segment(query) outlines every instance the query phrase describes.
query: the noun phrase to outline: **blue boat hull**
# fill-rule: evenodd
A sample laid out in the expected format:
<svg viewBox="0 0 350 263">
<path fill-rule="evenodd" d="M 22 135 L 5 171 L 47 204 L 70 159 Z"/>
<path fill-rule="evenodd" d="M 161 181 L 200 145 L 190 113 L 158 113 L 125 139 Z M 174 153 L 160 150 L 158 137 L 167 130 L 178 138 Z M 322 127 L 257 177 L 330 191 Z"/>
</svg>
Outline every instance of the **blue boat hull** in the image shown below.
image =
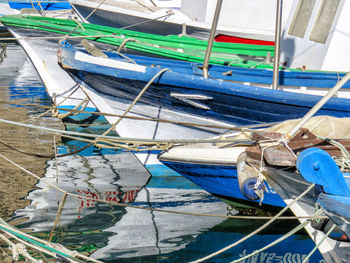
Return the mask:
<svg viewBox="0 0 350 263">
<path fill-rule="evenodd" d="M 249 206 L 259 206 L 259 200 L 250 200 L 241 194 L 239 187 L 237 175 L 237 171 L 235 166 L 227 166 L 185 163 L 181 163 L 165 161 L 162 161 L 162 163 L 176 171 L 203 189 L 227 202 L 236 202 L 241 204 L 245 204 Z M 276 207 L 284 207 L 285 205 L 284 201 L 279 196 L 269 185 L 266 185 L 266 191 L 264 196 L 263 203 L 265 206 Z"/>
<path fill-rule="evenodd" d="M 273 122 L 302 117 L 320 100 L 320 96 L 289 92 L 244 85 L 215 79 L 205 79 L 194 74 L 183 74 L 171 70 L 163 73 L 157 78 L 140 99 L 138 103 L 160 109 L 165 109 L 182 114 L 186 114 L 234 125 L 240 125 Z M 59 60 L 62 66 L 79 79 L 103 94 L 111 95 L 117 100 L 121 100 L 128 104 L 132 102 L 151 78 L 155 76 L 160 70 L 159 68 L 144 66 L 144 72 L 95 64 L 81 61 L 74 59 L 75 49 L 70 46 L 61 46 Z M 331 98 L 316 115 L 327 115 L 337 117 L 350 117 L 350 100 L 342 98 Z M 172 94 L 178 94 L 185 96 L 198 95 L 208 98 L 202 101 L 198 101 L 203 107 L 199 107 L 177 98 Z M 142 116 L 147 116 L 147 112 L 141 112 Z M 114 59 L 110 61 L 123 61 Z M 152 58 L 148 58 L 150 62 L 152 62 Z"/>
<path fill-rule="evenodd" d="M 189 116 L 193 116 L 195 120 L 207 120 L 208 124 L 218 123 L 238 125 L 273 122 L 302 117 L 320 100 L 320 96 L 309 95 L 262 88 L 238 84 L 215 79 L 205 79 L 199 75 L 179 73 L 172 70 L 163 73 L 151 84 L 132 110 L 133 114 L 144 117 L 161 118 L 162 115 L 151 115 L 166 110 L 168 120 L 187 121 Z M 58 58 L 60 65 L 78 79 L 98 91 L 102 95 L 106 94 L 111 103 L 117 103 L 127 106 L 136 98 L 145 86 L 161 69 L 156 66 L 152 67 L 127 63 L 121 60 L 114 64 L 112 59 L 105 60 L 84 54 L 85 61 L 77 59 L 76 49 L 68 45 L 61 45 Z M 215 166 L 191 164 L 164 163 L 168 166 L 210 193 L 229 201 L 235 201 L 255 206 L 259 205 L 258 201 L 250 201 L 242 195 L 239 189 L 236 168 L 232 167 Z M 191 139 L 206 138 L 216 132 L 221 132 L 226 129 L 187 127 L 181 124 L 174 124 L 165 126 L 160 122 L 152 127 L 151 133 L 144 132 L 154 138 L 187 138 Z M 350 117 L 350 100 L 339 98 L 331 98 L 317 114 L 322 115 L 328 115 L 338 117 Z M 273 190 L 268 188 L 269 192 L 264 197 L 263 204 L 272 207 L 282 207 L 286 205 Z M 209 98 L 199 102 L 204 108 L 175 98 L 174 94 L 193 95 Z M 134 137 L 137 131 L 148 128 L 136 120 L 122 136 Z M 148 63 L 154 62 L 151 57 Z"/>
</svg>

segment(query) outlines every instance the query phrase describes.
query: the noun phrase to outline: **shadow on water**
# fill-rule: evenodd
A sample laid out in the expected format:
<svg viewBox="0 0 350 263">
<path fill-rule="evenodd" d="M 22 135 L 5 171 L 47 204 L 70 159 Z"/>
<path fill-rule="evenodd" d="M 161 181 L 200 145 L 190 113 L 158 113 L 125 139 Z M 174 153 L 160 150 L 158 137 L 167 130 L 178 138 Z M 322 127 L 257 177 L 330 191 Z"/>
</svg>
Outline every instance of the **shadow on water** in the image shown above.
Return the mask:
<svg viewBox="0 0 350 263">
<path fill-rule="evenodd" d="M 91 253 L 92 257 L 108 262 L 186 262 L 203 257 L 228 245 L 247 235 L 265 222 L 254 220 L 236 220 L 217 217 L 204 217 L 160 212 L 151 209 L 162 209 L 180 212 L 226 215 L 228 211 L 225 203 L 201 190 L 182 177 L 150 177 L 132 153 L 101 150 L 90 147 L 79 154 L 56 159 L 34 160 L 30 159 L 22 160 L 22 165 L 41 175 L 41 180 L 28 182 L 28 187 L 18 191 L 17 198 L 25 202 L 14 202 L 12 209 L 12 222 L 17 222 L 17 226 L 26 229 L 35 235 L 47 239 L 52 235 L 52 241 L 61 243 L 69 248 Z M 2 95 L 12 102 L 33 103 L 49 105 L 50 101 L 41 82 L 21 49 L 16 45 L 13 54 L 8 53 L 8 58 L 1 64 L 0 80 L 13 87 L 1 90 Z M 301 262 L 303 255 L 308 254 L 314 246 L 313 242 L 302 232 L 244 262 Z M 296 222 L 282 221 L 238 246 L 230 249 L 207 262 L 227 262 L 256 250 L 280 237 L 295 226 Z M 41 137 L 37 140 L 27 138 L 25 141 L 31 151 L 52 151 L 52 134 L 51 137 Z M 65 191 L 80 195 L 80 197 L 67 197 L 57 225 L 53 232 L 54 223 L 63 194 L 50 187 L 48 183 L 57 185 Z M 58 153 L 69 152 L 83 145 L 70 139 L 59 143 Z M 11 110 L 21 111 L 21 118 L 28 118 L 44 112 L 35 108 L 25 107 L 11 107 Z M 37 124 L 57 127 L 57 122 L 48 117 L 39 119 Z M 321 262 L 321 255 L 317 252 L 309 262 Z M 103 203 L 96 200 L 112 201 L 123 205 Z M 146 208 L 138 209 L 126 206 L 128 204 Z M 32 136 L 38 136 L 38 131 L 31 131 Z M 9 115 L 1 115 L 2 118 L 13 116 L 13 112 Z M 9 169 L 5 164 L 1 169 Z"/>
</svg>

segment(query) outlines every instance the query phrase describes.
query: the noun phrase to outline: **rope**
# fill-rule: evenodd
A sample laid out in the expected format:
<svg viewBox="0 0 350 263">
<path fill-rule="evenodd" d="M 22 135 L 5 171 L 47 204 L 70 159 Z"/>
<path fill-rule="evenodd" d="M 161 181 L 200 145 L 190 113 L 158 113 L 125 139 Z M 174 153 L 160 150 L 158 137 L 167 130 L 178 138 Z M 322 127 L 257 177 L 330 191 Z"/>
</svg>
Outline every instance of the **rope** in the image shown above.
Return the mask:
<svg viewBox="0 0 350 263">
<path fill-rule="evenodd" d="M 56 174 L 55 172 L 56 178 L 56 183 L 58 183 L 58 158 L 57 151 L 56 138 L 56 134 L 54 134 L 53 138 L 54 146 L 53 144 L 55 163 L 56 167 L 54 168 L 56 168 L 55 170 Z"/>
<path fill-rule="evenodd" d="M 124 40 L 123 41 L 118 48 L 116 52 L 119 54 L 124 46 L 125 46 L 127 42 L 134 42 L 141 43 L 141 42 L 134 38 L 127 38 Z"/>
<path fill-rule="evenodd" d="M 100 112 L 82 111 L 78 111 L 81 113 L 103 116 L 120 117 L 129 119 L 147 121 L 163 122 L 164 123 L 176 124 L 184 126 L 210 128 L 222 129 L 226 130 L 239 131 L 243 131 L 244 128 L 246 132 L 247 131 L 253 131 L 248 129 L 250 129 L 270 126 L 278 123 L 279 122 L 264 123 L 256 124 L 241 126 L 235 126 L 227 124 L 228 125 L 216 125 L 200 124 L 189 122 L 184 122 L 174 121 L 166 119 L 152 118 L 132 116 L 123 116 L 120 114 L 106 113 Z M 16 104 L 14 105 L 32 106 L 40 108 L 52 108 L 49 106 L 40 105 L 32 104 Z M 71 109 L 62 109 L 60 110 L 67 111 L 74 111 Z"/>
<path fill-rule="evenodd" d="M 168 71 L 171 69 L 166 68 L 164 69 L 163 69 L 153 76 L 150 80 L 140 92 L 136 98 L 134 100 L 114 124 L 112 124 L 111 130 L 115 130 L 116 125 L 123 119 L 121 118 L 127 115 L 127 114 L 131 109 L 138 101 L 147 90 L 150 85 L 154 82 L 154 80 L 166 71 Z M 109 133 L 107 132 L 105 132 L 104 135 Z"/>
<path fill-rule="evenodd" d="M 305 258 L 302 262 L 303 263 L 307 263 L 309 259 L 313 254 L 325 240 L 330 234 L 334 229 L 336 227 L 335 223 L 329 230 L 316 245 Z"/>
<path fill-rule="evenodd" d="M 97 263 L 101 263 L 101 261 L 88 257 L 75 251 L 71 251 L 61 245 L 58 248 L 56 245 L 41 239 L 35 237 L 20 231 L 7 224 L 4 220 L 0 218 L 0 228 L 2 231 L 6 231 L 7 234 L 26 245 L 33 248 L 45 253 L 48 255 L 55 257 L 57 253 L 72 260 L 72 257 L 79 257 L 83 259 Z M 80 260 L 75 258 L 73 262 L 81 262 Z M 63 252 L 58 250 L 60 249 L 65 251 Z"/>
<path fill-rule="evenodd" d="M 52 116 L 55 117 L 59 115 L 59 111 L 57 107 L 66 101 L 66 100 L 70 99 L 73 94 L 79 89 L 79 84 L 77 83 L 70 88 L 71 91 L 68 96 L 64 97 L 64 99 L 57 104 L 57 95 L 55 92 L 53 95 L 53 101 L 52 112 Z"/>
<path fill-rule="evenodd" d="M 111 136 L 106 136 L 113 128 L 113 126 L 101 135 L 67 131 L 43 127 L 20 123 L 2 119 L 0 119 L 1 122 L 29 128 L 44 130 L 51 132 L 55 134 L 59 134 L 64 137 L 89 143 L 81 148 L 72 152 L 59 155 L 57 157 L 69 156 L 80 152 L 93 145 L 100 148 L 121 149 L 125 149 L 133 151 L 160 150 L 167 150 L 175 144 L 206 143 L 220 143 L 231 142 L 241 146 L 244 145 L 252 145 L 246 141 L 248 140 L 239 140 L 232 138 L 195 139 L 190 140 L 162 139 L 149 139 L 131 138 Z M 44 155 L 42 154 L 25 152 L 11 146 L 0 140 L 0 143 L 16 151 L 29 155 L 42 158 L 51 158 L 56 157 L 53 155 Z M 124 112 L 124 116 L 130 110 L 133 104 Z M 89 140 L 84 137 L 94 138 L 94 140 Z M 119 119 L 114 125 L 118 124 L 122 118 Z M 136 103 L 137 97 L 134 102 Z"/>
<path fill-rule="evenodd" d="M 136 3 L 147 9 L 152 12 L 154 12 L 154 10 L 150 7 L 147 5 L 143 3 L 139 0 L 135 0 Z M 152 4 L 154 4 L 153 1 Z"/>
<path fill-rule="evenodd" d="M 6 225 L 0 223 L 0 229 L 5 232 L 9 235 L 25 245 L 31 247 L 35 249 L 43 252 L 55 258 L 56 258 L 56 254 L 58 254 L 62 256 L 71 260 L 71 256 L 67 254 L 50 247 L 50 246 L 42 244 L 40 239 L 39 241 L 34 240 L 32 236 L 26 235 L 23 233 Z M 73 260 L 72 262 L 79 262 L 74 260 Z"/>
<path fill-rule="evenodd" d="M 0 139 L 0 144 L 1 144 L 10 149 L 17 152 L 30 156 L 41 158 L 57 158 L 69 156 L 76 154 L 84 150 L 90 146 L 85 146 L 72 152 L 63 154 L 59 154 L 59 156 L 55 151 L 55 153 L 50 155 L 35 153 L 24 151 L 20 149 L 14 147 L 8 144 L 1 140 Z M 84 141 L 82 138 L 81 141 Z M 76 137 L 72 137 L 70 138 L 74 138 Z"/>
<path fill-rule="evenodd" d="M 315 185 L 316 184 L 311 184 L 307 189 L 296 198 L 288 205 L 285 207 L 271 219 L 263 225 L 248 235 L 228 246 L 218 251 L 207 256 L 192 262 L 193 263 L 197 263 L 202 262 L 222 253 L 238 245 L 261 231 L 271 224 L 276 221 L 276 219 L 286 211 L 295 203 L 312 189 Z"/>
<path fill-rule="evenodd" d="M 339 142 L 335 141 L 335 140 L 320 136 L 316 136 L 319 138 L 326 141 L 327 142 L 339 148 L 344 156 L 348 159 L 350 159 L 350 155 L 347 149 Z"/>
<path fill-rule="evenodd" d="M 56 114 L 58 115 L 53 117 L 57 117 L 59 119 L 63 119 L 69 116 L 74 116 L 80 114 L 82 110 L 86 109 L 87 105 L 88 106 L 89 101 L 88 99 L 84 99 L 71 110 L 73 111 L 68 111 L 67 113 L 63 114 Z M 78 108 L 82 107 L 82 109 L 81 110 Z"/>
<path fill-rule="evenodd" d="M 120 28 L 121 29 L 126 29 L 139 25 L 151 22 L 155 20 L 157 20 L 163 18 L 167 18 L 171 16 L 172 15 L 174 14 L 172 12 L 168 12 L 171 10 L 168 10 L 167 14 L 162 16 L 158 17 L 152 19 L 137 23 L 127 26 Z"/>
<path fill-rule="evenodd" d="M 102 0 L 104 1 L 101 1 L 97 7 L 85 18 L 81 19 L 83 20 L 82 22 L 88 21 L 87 20 L 90 16 L 96 12 L 96 10 L 107 0 Z M 78 24 L 75 29 L 73 29 L 70 33 L 66 34 L 65 38 L 67 39 L 68 37 L 69 36 L 77 30 L 81 24 L 77 21 L 75 22 Z"/>
<path fill-rule="evenodd" d="M 287 233 L 283 236 L 274 241 L 262 248 L 258 250 L 256 250 L 250 254 L 243 257 L 239 259 L 233 261 L 230 263 L 237 263 L 242 261 L 248 258 L 252 257 L 269 248 L 283 241 L 303 228 L 307 225 L 310 224 L 310 221 L 305 221 Z M 321 210 L 317 211 L 314 216 L 319 216 L 317 215 L 321 214 Z"/>
<path fill-rule="evenodd" d="M 110 136 L 95 134 L 82 133 L 78 132 L 55 129 L 41 126 L 36 126 L 8 120 L 2 119 L 0 117 L 0 122 L 28 128 L 40 130 L 63 135 L 67 135 L 97 138 L 102 138 L 114 140 L 120 142 L 131 142 L 131 141 L 143 143 L 153 143 L 151 142 L 158 143 L 204 143 L 239 142 L 246 142 L 246 140 L 240 140 L 227 138 L 223 139 L 198 139 L 194 140 L 176 139 L 148 139 L 140 138 L 124 137 Z"/>
<path fill-rule="evenodd" d="M 120 114 L 108 113 L 79 110 L 79 113 L 91 114 L 101 116 L 120 117 L 128 119 L 159 122 L 165 123 L 176 124 L 183 126 L 195 127 L 204 128 L 211 128 L 228 130 L 237 131 L 247 131 L 245 132 L 254 131 L 251 129 L 271 126 L 277 124 L 278 122 L 263 123 L 257 124 L 248 125 L 240 126 L 235 126 L 227 124 L 228 125 L 214 125 L 200 124 L 189 122 L 184 122 L 174 121 L 166 119 L 152 118 L 133 116 L 123 116 Z M 46 109 L 51 109 L 53 108 L 58 111 L 57 105 L 52 106 L 48 106 L 35 104 L 25 104 L 17 103 L 15 104 L 0 100 L 0 103 L 5 104 L 17 105 L 26 106 L 36 107 Z M 72 109 L 60 109 L 66 111 L 75 111 Z M 69 97 L 64 98 L 69 100 Z"/>
<path fill-rule="evenodd" d="M 310 218 L 310 216 L 302 217 L 296 217 L 292 216 L 280 217 L 281 213 L 278 214 L 272 217 L 266 216 L 258 216 L 260 217 L 252 216 L 234 216 L 218 215 L 208 214 L 190 213 L 174 211 L 170 210 L 158 209 L 153 209 L 144 207 L 134 206 L 132 205 L 119 203 L 114 201 L 110 201 L 97 199 L 93 201 L 110 204 L 123 207 L 138 209 L 150 211 L 162 212 L 176 214 L 189 215 L 193 216 L 214 217 L 222 218 L 237 219 L 252 219 L 265 220 L 269 219 L 280 220 L 287 220 L 305 218 Z M 39 176 L 34 174 L 6 157 L 0 153 L 0 157 L 4 159 L 13 165 L 26 173 L 31 176 L 39 180 L 60 192 L 65 193 L 69 196 L 80 199 L 91 199 L 91 197 L 84 196 L 67 192 L 59 187 L 47 181 Z M 322 218 L 328 218 L 326 217 L 319 217 Z M 283 210 L 284 211 L 287 209 Z"/>
<path fill-rule="evenodd" d="M 59 206 L 58 210 L 54 223 L 54 225 L 49 235 L 49 242 L 51 241 L 55 233 L 55 229 L 60 220 L 60 216 L 61 216 L 64 205 L 66 200 L 67 194 L 67 192 L 65 192 L 61 202 Z"/>
<path fill-rule="evenodd" d="M 126 116 L 127 114 L 138 101 L 147 90 L 150 85 L 154 82 L 154 80 L 166 71 L 168 71 L 170 70 L 166 68 L 158 72 L 152 78 L 145 86 L 134 100 L 124 112 L 122 115 L 122 116 Z M 122 117 L 121 117 L 113 124 L 112 124 L 110 128 L 101 135 L 104 136 L 111 132 L 111 131 L 115 130 L 116 125 L 122 120 Z M 83 147 L 78 150 L 79 152 L 91 146 L 99 143 L 100 141 L 101 143 L 101 139 L 95 138 L 94 141 L 91 142 L 87 145 Z M 79 86 L 83 91 L 85 93 L 81 86 Z M 106 141 L 104 141 L 102 142 L 106 143 Z M 102 146 L 104 145 L 99 144 Z"/>
</svg>

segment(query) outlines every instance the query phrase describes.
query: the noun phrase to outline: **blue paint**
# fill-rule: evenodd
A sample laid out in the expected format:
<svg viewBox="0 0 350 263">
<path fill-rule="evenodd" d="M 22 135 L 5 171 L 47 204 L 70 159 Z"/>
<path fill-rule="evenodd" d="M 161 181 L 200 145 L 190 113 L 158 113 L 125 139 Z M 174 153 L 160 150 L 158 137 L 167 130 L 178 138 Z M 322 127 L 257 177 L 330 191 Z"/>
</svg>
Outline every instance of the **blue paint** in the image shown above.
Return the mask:
<svg viewBox="0 0 350 263">
<path fill-rule="evenodd" d="M 240 185 L 240 189 L 242 193 L 247 199 L 252 200 L 257 200 L 261 198 L 256 194 L 255 190 L 255 186 L 257 182 L 257 179 L 255 178 L 249 178 L 242 182 L 242 185 Z M 260 184 L 257 190 L 261 190 L 263 187 L 264 186 Z"/>
<path fill-rule="evenodd" d="M 228 166 L 197 164 L 183 163 L 179 163 L 166 161 L 162 161 L 162 163 L 176 171 L 206 191 L 219 197 L 231 201 L 237 201 L 246 203 L 250 205 L 257 206 L 260 200 L 251 200 L 242 195 L 239 187 L 237 175 L 237 171 L 235 166 Z M 262 203 L 266 205 L 278 207 L 284 207 L 285 205 L 284 201 L 276 194 L 272 188 L 268 187 Z"/>
<path fill-rule="evenodd" d="M 322 193 L 318 196 L 317 202 L 320 204 L 321 207 L 329 212 L 331 212 L 340 216 L 350 218 L 350 197 L 346 196 L 336 196 L 328 194 Z"/>
<path fill-rule="evenodd" d="M 199 187 L 186 178 L 182 176 L 168 176 L 170 175 L 155 176 L 153 173 L 150 179 L 147 184 L 148 189 L 149 188 L 159 188 L 180 189 L 200 189 L 200 187 Z"/>
<path fill-rule="evenodd" d="M 183 68 L 175 66 L 181 62 L 174 62 L 174 67 L 157 78 L 138 102 L 185 114 L 191 114 L 237 125 L 280 121 L 304 116 L 312 106 L 320 100 L 320 96 L 302 94 L 256 87 L 233 83 L 215 79 L 205 79 L 198 75 L 183 73 Z M 162 67 L 146 67 L 145 73 L 102 66 L 74 60 L 75 49 L 68 44 L 61 44 L 59 60 L 65 66 L 76 76 L 99 92 L 113 96 L 119 99 L 131 100 L 136 97 L 145 85 Z M 350 100 L 341 98 L 331 98 L 317 114 L 339 117 L 350 117 Z M 171 93 L 203 95 L 214 98 L 203 102 L 210 110 L 200 109 L 190 105 L 170 96 Z M 148 57 L 149 63 L 160 61 Z"/>
<path fill-rule="evenodd" d="M 298 158 L 297 163 L 297 168 L 299 172 L 304 178 L 308 182 L 317 184 L 322 186 L 326 194 L 350 197 L 350 191 L 345 181 L 344 177 L 339 168 L 335 162 L 332 158 L 326 151 L 316 148 L 310 148 L 301 152 Z"/>
<path fill-rule="evenodd" d="M 75 110 L 82 110 L 86 112 L 93 112 L 91 113 L 83 113 L 83 112 L 76 115 L 72 114 L 73 115 L 68 116 L 66 121 L 68 122 L 83 123 L 104 123 L 108 123 L 104 117 L 105 116 L 93 114 L 98 112 L 97 108 L 89 107 L 84 108 L 80 107 Z M 71 111 L 66 111 L 63 109 L 68 109 L 72 110 L 76 107 L 73 105 L 65 105 L 63 106 L 58 106 L 59 113 L 62 114 L 71 113 Z"/>
<path fill-rule="evenodd" d="M 328 88 L 332 87 L 346 74 L 341 72 L 315 71 L 281 70 L 279 72 L 279 85 Z M 263 84 L 272 84 L 273 71 L 269 69 L 246 68 L 220 65 L 209 65 L 209 78 L 216 79 L 221 79 L 229 81 L 249 82 Z M 130 54 L 126 54 L 128 58 L 132 59 L 137 64 L 160 69 L 168 68 L 175 72 L 179 73 L 195 75 L 199 77 L 203 75 L 202 69 L 203 65 L 199 63 L 170 59 L 136 55 Z M 109 58 L 117 60 L 126 61 L 125 58 L 114 52 L 106 52 L 105 53 Z M 60 45 L 61 49 L 70 49 L 73 47 L 67 42 L 62 42 Z M 76 48 L 77 51 L 86 53 L 85 49 L 80 48 Z M 343 86 L 343 88 L 350 88 L 350 81 Z"/>
<path fill-rule="evenodd" d="M 164 165 L 158 164 L 151 164 L 153 165 L 146 164 L 145 166 L 148 171 L 152 174 L 152 176 L 162 177 L 163 176 L 180 176 L 177 172 Z"/>
<path fill-rule="evenodd" d="M 299 172 L 304 178 L 307 181 L 322 187 L 317 194 L 316 201 L 319 204 L 323 211 L 336 226 L 334 233 L 332 233 L 331 238 L 338 240 L 348 240 L 350 235 L 350 227 L 349 223 L 350 215 L 350 192 L 348 184 L 350 179 L 345 179 L 344 176 L 335 162 L 332 158 L 326 151 L 316 148 L 310 148 L 300 153 L 297 162 L 297 168 Z"/>
<path fill-rule="evenodd" d="M 7 2 L 9 3 L 9 4 L 12 9 L 16 9 L 20 10 L 25 8 L 26 9 L 32 9 L 33 7 L 38 10 L 44 9 L 42 10 L 50 10 L 50 11 L 54 10 L 71 9 L 71 6 L 69 2 L 65 0 L 59 0 L 51 1 L 47 0 L 37 1 L 33 0 L 34 1 L 26 1 L 12 0 Z M 38 1 L 41 5 L 39 7 Z"/>
</svg>

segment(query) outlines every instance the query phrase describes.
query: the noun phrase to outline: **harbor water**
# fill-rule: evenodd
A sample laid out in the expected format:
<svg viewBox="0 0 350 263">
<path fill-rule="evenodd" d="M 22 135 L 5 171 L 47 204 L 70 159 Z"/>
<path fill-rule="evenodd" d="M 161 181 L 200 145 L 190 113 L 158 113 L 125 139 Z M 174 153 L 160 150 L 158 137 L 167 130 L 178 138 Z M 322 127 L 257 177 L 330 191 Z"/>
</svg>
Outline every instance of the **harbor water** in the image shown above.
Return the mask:
<svg viewBox="0 0 350 263">
<path fill-rule="evenodd" d="M 197 214 L 232 215 L 239 213 L 235 209 L 197 187 L 181 176 L 168 177 L 164 176 L 151 177 L 132 153 L 112 150 L 104 150 L 90 147 L 77 154 L 54 158 L 56 148 L 59 155 L 71 152 L 84 146 L 84 143 L 71 140 L 40 130 L 1 123 L 0 154 L 34 174 L 38 175 L 41 179 L 36 179 L 4 158 L 0 160 L 0 183 L 1 217 L 17 227 L 38 237 L 62 244 L 70 249 L 85 253 L 104 262 L 190 262 L 204 257 L 234 243 L 252 232 L 266 222 L 262 220 L 233 219 L 203 216 Z M 30 61 L 20 46 L 15 43 L 7 43 L 6 56 L 0 65 L 1 93 L 0 118 L 40 126 L 58 129 L 71 128 L 70 126 L 64 127 L 62 121 L 52 117 L 45 106 L 51 106 L 51 100 L 45 92 L 45 88 Z M 302 231 L 242 262 L 270 262 L 301 263 L 315 246 L 306 233 Z M 261 248 L 281 237 L 298 224 L 293 220 L 280 220 L 261 232 L 238 245 L 206 261 L 207 262 L 230 262 Z M 77 198 L 69 196 L 63 203 L 63 194 L 49 185 L 54 184 L 65 191 L 79 195 Z M 323 262 L 321 255 L 317 250 L 308 262 Z M 86 127 L 71 124 L 74 128 L 83 131 Z M 63 208 L 59 217 L 56 217 L 61 203 Z M 254 214 L 255 210 L 250 210 L 250 214 Z M 96 202 L 101 199 L 107 202 Z"/>
</svg>

